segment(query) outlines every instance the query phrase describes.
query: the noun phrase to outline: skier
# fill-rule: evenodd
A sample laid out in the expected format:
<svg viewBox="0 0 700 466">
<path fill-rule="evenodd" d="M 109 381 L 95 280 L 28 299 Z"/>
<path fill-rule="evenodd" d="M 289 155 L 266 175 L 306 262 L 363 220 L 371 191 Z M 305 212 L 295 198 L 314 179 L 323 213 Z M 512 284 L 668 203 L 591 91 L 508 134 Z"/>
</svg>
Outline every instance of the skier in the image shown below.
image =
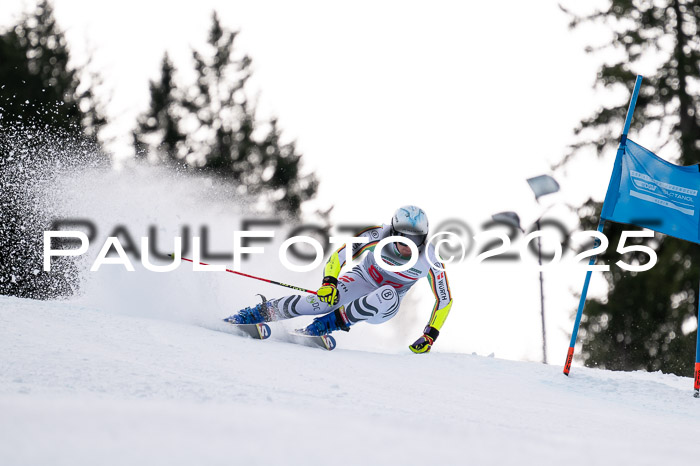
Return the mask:
<svg viewBox="0 0 700 466">
<path fill-rule="evenodd" d="M 352 256 L 353 260 L 368 251 L 372 252 L 380 241 L 389 236 L 401 236 L 413 242 L 417 247 L 420 257 L 414 266 L 402 272 L 389 272 L 377 263 L 372 253 L 366 255 L 362 262 L 340 277 L 340 272 L 346 262 L 348 252 L 345 245 L 331 255 L 325 266 L 322 284 L 316 295 L 290 295 L 243 309 L 224 320 L 237 324 L 252 324 L 292 318 L 303 315 L 322 315 L 298 333 L 316 336 L 325 335 L 338 330 L 349 331 L 350 326 L 362 321 L 374 324 L 383 323 L 397 314 L 402 299 L 410 288 L 422 277 L 427 277 L 436 300 L 428 324 L 419 338 L 408 347 L 415 353 L 426 353 L 430 351 L 451 308 L 452 300 L 448 282 L 444 267 L 437 259 L 433 246 L 426 243 L 428 232 L 428 219 L 423 210 L 410 204 L 396 210 L 389 225 L 375 226 L 366 229 L 355 236 L 369 238 L 366 244 L 352 244 Z M 411 259 L 411 249 L 403 243 L 395 242 L 382 248 L 381 257 L 388 265 L 397 266 L 405 264 Z"/>
</svg>

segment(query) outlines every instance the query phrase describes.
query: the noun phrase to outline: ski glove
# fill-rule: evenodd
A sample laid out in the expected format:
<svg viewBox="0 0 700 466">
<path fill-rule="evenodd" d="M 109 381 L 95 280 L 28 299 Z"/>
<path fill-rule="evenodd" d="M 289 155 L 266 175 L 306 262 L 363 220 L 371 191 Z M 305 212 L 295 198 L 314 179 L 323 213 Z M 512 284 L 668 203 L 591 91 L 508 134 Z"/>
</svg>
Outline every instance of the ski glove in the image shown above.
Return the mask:
<svg viewBox="0 0 700 466">
<path fill-rule="evenodd" d="M 424 330 L 424 334 L 409 347 L 411 351 L 418 354 L 423 353 L 429 352 L 432 346 L 439 335 L 439 331 L 433 327 L 427 325 Z"/>
<path fill-rule="evenodd" d="M 319 300 L 328 304 L 332 306 L 338 303 L 339 299 L 339 292 L 337 289 L 337 278 L 330 276 L 324 277 L 322 286 L 318 289 L 317 294 Z"/>
<path fill-rule="evenodd" d="M 322 285 L 317 292 L 317 295 L 320 301 L 324 302 L 331 306 L 336 305 L 339 300 L 339 293 L 337 286 L 338 281 L 337 278 L 341 270 L 338 253 L 334 252 L 329 259 L 324 270 L 325 275 L 323 279 Z"/>
</svg>

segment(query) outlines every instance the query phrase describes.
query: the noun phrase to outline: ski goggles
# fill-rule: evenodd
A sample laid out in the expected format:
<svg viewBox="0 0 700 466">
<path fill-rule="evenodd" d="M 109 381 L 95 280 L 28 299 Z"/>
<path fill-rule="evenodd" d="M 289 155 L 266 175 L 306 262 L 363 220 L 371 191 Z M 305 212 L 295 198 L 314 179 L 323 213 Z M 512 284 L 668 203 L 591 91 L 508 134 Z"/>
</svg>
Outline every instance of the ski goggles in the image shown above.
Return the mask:
<svg viewBox="0 0 700 466">
<path fill-rule="evenodd" d="M 397 231 L 392 227 L 391 232 L 391 236 L 400 236 L 406 238 L 414 243 L 418 247 L 422 246 L 425 241 L 427 235 L 413 234 L 402 233 Z"/>
</svg>

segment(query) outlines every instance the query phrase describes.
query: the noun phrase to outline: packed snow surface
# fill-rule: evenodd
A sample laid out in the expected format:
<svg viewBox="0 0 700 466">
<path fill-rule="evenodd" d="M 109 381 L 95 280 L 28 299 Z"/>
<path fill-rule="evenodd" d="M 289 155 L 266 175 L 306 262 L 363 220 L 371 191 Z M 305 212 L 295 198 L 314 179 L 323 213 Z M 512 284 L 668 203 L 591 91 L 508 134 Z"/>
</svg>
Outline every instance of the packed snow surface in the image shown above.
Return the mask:
<svg viewBox="0 0 700 466">
<path fill-rule="evenodd" d="M 274 338 L 263 342 L 227 333 L 215 321 L 199 325 L 117 314 L 69 302 L 42 302 L 0 296 L 0 464 L 112 465 L 137 464 L 191 465 L 196 464 L 402 465 L 413 464 L 551 464 L 584 465 L 615 464 L 694 464 L 700 430 L 700 400 L 692 398 L 692 379 L 657 373 L 624 373 L 573 367 L 571 377 L 562 376 L 562 366 L 501 360 L 477 355 L 440 353 L 416 355 L 401 347 L 393 354 L 346 349 L 341 342 L 333 352 L 288 343 L 278 338 L 284 329 L 273 326 Z"/>
</svg>

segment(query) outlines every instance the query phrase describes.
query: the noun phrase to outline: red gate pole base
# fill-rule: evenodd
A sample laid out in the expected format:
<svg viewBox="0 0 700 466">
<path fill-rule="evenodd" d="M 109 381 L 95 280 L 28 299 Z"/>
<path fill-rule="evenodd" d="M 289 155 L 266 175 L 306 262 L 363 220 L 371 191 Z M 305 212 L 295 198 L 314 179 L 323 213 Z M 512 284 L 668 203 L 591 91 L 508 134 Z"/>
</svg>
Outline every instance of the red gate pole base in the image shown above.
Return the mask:
<svg viewBox="0 0 700 466">
<path fill-rule="evenodd" d="M 571 365 L 573 358 L 574 351 L 574 347 L 572 346 L 573 347 L 569 347 L 565 364 L 564 368 L 563 373 L 568 376 L 570 371 Z"/>
</svg>

